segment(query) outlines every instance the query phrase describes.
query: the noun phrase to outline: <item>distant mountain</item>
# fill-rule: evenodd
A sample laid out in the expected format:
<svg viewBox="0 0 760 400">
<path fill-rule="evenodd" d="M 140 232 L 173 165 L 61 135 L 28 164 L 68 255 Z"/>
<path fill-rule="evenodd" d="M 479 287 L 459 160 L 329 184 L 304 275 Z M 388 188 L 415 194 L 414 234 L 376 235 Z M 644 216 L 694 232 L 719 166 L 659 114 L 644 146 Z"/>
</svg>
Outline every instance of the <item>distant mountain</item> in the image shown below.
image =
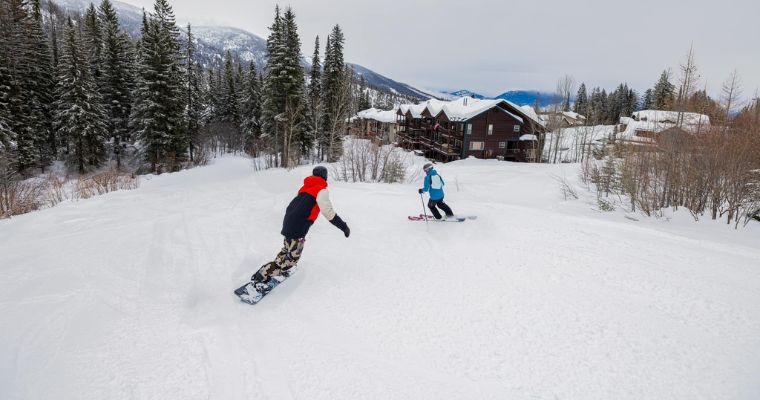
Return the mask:
<svg viewBox="0 0 760 400">
<path fill-rule="evenodd" d="M 521 106 L 524 105 L 528 105 L 532 106 L 536 103 L 536 99 L 540 97 L 540 102 L 542 107 L 560 103 L 562 99 L 553 93 L 534 91 L 507 91 L 495 97 L 499 99 L 504 99 Z"/>
<path fill-rule="evenodd" d="M 199 43 L 209 47 L 204 50 L 199 44 L 199 52 L 204 54 L 213 53 L 220 54 L 220 59 L 223 59 L 225 53 L 229 51 L 237 56 L 241 61 L 248 62 L 253 61 L 260 71 L 266 64 L 266 40 L 257 35 L 241 29 L 231 27 L 215 26 L 192 26 L 192 30 Z M 302 56 L 302 64 L 306 63 Z"/>
<path fill-rule="evenodd" d="M 464 97 L 470 97 L 478 99 L 486 99 L 487 97 L 483 95 L 464 89 L 466 90 L 461 90 L 449 92 L 444 92 L 455 98 Z"/>
<path fill-rule="evenodd" d="M 379 89 L 399 94 L 416 99 L 427 99 L 431 97 L 437 97 L 435 95 L 407 84 L 398 82 L 375 72 L 363 66 L 356 64 L 348 63 L 354 70 L 357 74 L 364 77 L 369 85 Z"/>
<path fill-rule="evenodd" d="M 266 40 L 256 34 L 237 28 L 222 26 L 192 26 L 193 33 L 197 40 L 197 55 L 201 64 L 208 68 L 220 64 L 227 50 L 246 62 L 254 61 L 260 71 L 266 65 Z M 413 99 L 425 99 L 437 96 L 404 83 L 399 82 L 377 73 L 361 65 L 349 63 L 354 69 L 357 74 L 364 76 L 368 83 L 378 90 L 400 95 Z M 139 38 L 141 34 L 142 14 L 142 9 L 119 1 L 113 1 L 123 29 L 134 38 Z M 71 14 L 80 15 L 88 8 L 91 0 L 56 0 L 57 4 L 65 11 Z M 310 64 L 303 56 L 301 62 L 304 67 L 309 68 Z M 183 36 L 186 35 L 185 27 L 181 27 Z"/>
</svg>

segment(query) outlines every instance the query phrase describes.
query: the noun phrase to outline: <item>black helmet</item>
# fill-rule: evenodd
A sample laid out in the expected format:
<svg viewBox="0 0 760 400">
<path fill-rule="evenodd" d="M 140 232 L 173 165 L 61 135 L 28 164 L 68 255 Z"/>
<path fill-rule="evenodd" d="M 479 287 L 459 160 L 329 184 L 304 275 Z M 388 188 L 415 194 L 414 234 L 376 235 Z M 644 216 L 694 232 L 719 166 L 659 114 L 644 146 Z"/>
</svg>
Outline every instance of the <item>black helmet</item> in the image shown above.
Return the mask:
<svg viewBox="0 0 760 400">
<path fill-rule="evenodd" d="M 322 166 L 315 166 L 312 173 L 315 177 L 316 176 L 323 178 L 326 182 L 327 181 L 328 175 L 328 171 L 326 167 Z"/>
<path fill-rule="evenodd" d="M 434 167 L 432 163 L 426 163 L 423 167 L 424 172 L 427 173 Z"/>
</svg>

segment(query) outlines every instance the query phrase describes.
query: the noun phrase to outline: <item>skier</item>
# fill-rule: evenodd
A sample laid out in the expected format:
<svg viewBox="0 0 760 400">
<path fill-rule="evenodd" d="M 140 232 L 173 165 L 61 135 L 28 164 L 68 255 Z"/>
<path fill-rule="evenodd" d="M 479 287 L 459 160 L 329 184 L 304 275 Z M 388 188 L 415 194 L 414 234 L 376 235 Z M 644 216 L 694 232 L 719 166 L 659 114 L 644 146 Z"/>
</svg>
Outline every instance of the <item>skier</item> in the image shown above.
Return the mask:
<svg viewBox="0 0 760 400">
<path fill-rule="evenodd" d="M 274 260 L 262 266 L 251 278 L 257 291 L 264 293 L 270 291 L 268 282 L 273 276 L 282 275 L 287 277 L 299 261 L 304 245 L 307 232 L 320 213 L 335 226 L 343 232 L 347 239 L 350 234 L 350 230 L 346 223 L 337 215 L 332 206 L 327 188 L 327 169 L 323 166 L 318 166 L 313 169 L 312 176 L 304 178 L 304 184 L 296 196 L 287 207 L 283 222 L 283 227 L 281 233 L 284 237 L 284 243 L 283 247 Z"/>
<path fill-rule="evenodd" d="M 445 183 L 442 178 L 436 171 L 431 163 L 427 163 L 422 167 L 426 175 L 424 179 L 424 187 L 418 190 L 419 193 L 429 192 L 429 199 L 428 206 L 436 220 L 440 220 L 442 217 L 437 208 L 440 208 L 445 214 L 447 219 L 454 216 L 454 215 L 451 209 L 444 201 L 444 192 L 443 187 Z"/>
</svg>

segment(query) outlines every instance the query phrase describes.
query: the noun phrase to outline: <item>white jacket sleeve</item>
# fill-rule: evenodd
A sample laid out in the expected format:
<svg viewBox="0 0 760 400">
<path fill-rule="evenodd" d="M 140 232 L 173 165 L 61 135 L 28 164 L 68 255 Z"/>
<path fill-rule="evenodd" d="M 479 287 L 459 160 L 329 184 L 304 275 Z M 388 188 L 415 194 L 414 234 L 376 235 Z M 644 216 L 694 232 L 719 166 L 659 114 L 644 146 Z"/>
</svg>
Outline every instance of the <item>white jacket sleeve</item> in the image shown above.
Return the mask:
<svg viewBox="0 0 760 400">
<path fill-rule="evenodd" d="M 316 198 L 317 205 L 318 205 L 321 213 L 326 219 L 331 221 L 336 215 L 330 200 L 329 195 L 328 189 L 324 189 L 320 190 Z"/>
</svg>

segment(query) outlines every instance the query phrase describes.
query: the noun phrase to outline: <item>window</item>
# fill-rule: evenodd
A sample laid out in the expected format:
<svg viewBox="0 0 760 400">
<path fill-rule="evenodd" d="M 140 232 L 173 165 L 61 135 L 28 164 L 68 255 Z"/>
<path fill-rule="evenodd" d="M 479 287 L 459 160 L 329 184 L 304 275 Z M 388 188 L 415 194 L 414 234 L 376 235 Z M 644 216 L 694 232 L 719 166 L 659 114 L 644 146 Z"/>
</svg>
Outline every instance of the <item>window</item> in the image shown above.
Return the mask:
<svg viewBox="0 0 760 400">
<path fill-rule="evenodd" d="M 506 142 L 499 142 L 499 148 L 501 149 L 505 149 L 506 147 Z"/>
<path fill-rule="evenodd" d="M 470 150 L 483 150 L 484 146 L 484 142 L 470 142 Z"/>
<path fill-rule="evenodd" d="M 469 135 L 472 133 L 472 124 L 466 124 L 466 134 Z"/>
<path fill-rule="evenodd" d="M 514 125 L 513 130 L 515 132 L 520 132 L 521 128 L 520 125 Z"/>
<path fill-rule="evenodd" d="M 488 135 L 492 135 L 493 133 L 493 124 L 488 124 L 488 129 L 487 133 Z"/>
</svg>

